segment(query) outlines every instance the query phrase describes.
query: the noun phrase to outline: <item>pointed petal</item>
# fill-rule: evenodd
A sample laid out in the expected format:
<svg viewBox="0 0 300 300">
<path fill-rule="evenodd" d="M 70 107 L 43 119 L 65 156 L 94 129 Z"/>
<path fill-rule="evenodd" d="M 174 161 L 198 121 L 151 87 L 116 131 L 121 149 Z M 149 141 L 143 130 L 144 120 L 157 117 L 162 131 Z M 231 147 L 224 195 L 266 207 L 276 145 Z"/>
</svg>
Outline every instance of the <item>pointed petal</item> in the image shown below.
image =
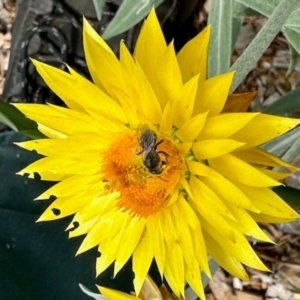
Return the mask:
<svg viewBox="0 0 300 300">
<path fill-rule="evenodd" d="M 128 300 L 136 300 L 140 299 L 135 296 L 124 293 L 116 290 L 110 289 L 105 287 L 97 286 L 101 294 L 105 296 L 108 299 Z"/>
<path fill-rule="evenodd" d="M 163 107 L 168 103 L 172 104 L 173 102 L 178 100 L 181 96 L 183 91 L 182 89 L 183 85 L 180 70 L 177 61 L 174 46 L 172 41 L 158 63 L 158 68 L 156 74 L 156 82 L 150 81 L 153 87 L 162 107 Z"/>
<path fill-rule="evenodd" d="M 188 218 L 184 218 L 184 222 L 189 226 L 190 230 L 190 236 L 192 237 L 194 253 L 197 259 L 197 263 L 200 267 L 206 274 L 209 278 L 211 276 L 209 267 L 208 262 L 207 255 L 204 238 L 203 238 L 200 224 L 199 220 L 197 216 L 191 207 L 184 198 L 183 196 L 180 196 L 176 204 L 177 207 L 182 216 L 189 216 Z"/>
<path fill-rule="evenodd" d="M 211 118 L 206 119 L 205 125 L 198 139 L 200 140 L 211 139 L 223 139 L 231 137 L 235 133 L 242 128 L 254 118 L 254 117 L 259 114 L 255 113 L 230 113 L 226 114 L 222 114 Z"/>
<path fill-rule="evenodd" d="M 226 203 L 226 205 L 229 209 L 233 215 L 235 217 L 236 221 L 228 220 L 229 224 L 233 227 L 240 231 L 242 233 L 248 236 L 250 236 L 258 240 L 265 241 L 265 242 L 274 243 L 264 232 L 257 224 L 247 211 L 235 205 L 229 204 L 231 203 Z"/>
<path fill-rule="evenodd" d="M 178 128 L 179 128 L 190 119 L 194 108 L 194 102 L 198 86 L 199 76 L 195 76 L 192 78 L 183 86 L 182 93 L 181 97 L 177 99 L 172 102 L 172 108 L 173 124 Z"/>
<path fill-rule="evenodd" d="M 237 231 L 233 227 L 235 238 L 235 242 L 229 239 L 221 233 L 216 230 L 211 222 L 205 220 L 202 217 L 200 221 L 203 226 L 204 230 L 203 232 L 207 231 L 207 234 L 211 236 L 221 249 L 226 249 L 225 251 L 231 256 L 233 257 L 243 264 L 256 269 L 264 271 L 269 271 L 267 267 L 264 265 L 255 252 L 244 235 Z"/>
<path fill-rule="evenodd" d="M 140 89 L 139 92 L 144 114 L 145 117 L 154 124 L 160 124 L 160 123 L 162 116 L 162 109 L 158 100 L 145 74 L 139 64 L 137 64 L 137 75 Z"/>
<path fill-rule="evenodd" d="M 144 230 L 145 224 L 145 218 L 133 217 L 129 222 L 124 229 L 120 242 L 120 247 L 119 247 L 116 255 L 115 268 L 115 273 L 118 273 L 121 268 L 123 267 L 130 257 L 134 251 L 139 241 Z"/>
<path fill-rule="evenodd" d="M 134 52 L 134 56 L 140 64 L 146 75 L 149 78 L 150 82 L 155 82 L 156 72 L 158 68 L 158 63 L 161 59 L 162 55 L 166 52 L 167 46 L 159 23 L 154 9 L 152 9 L 147 19 L 144 23 L 140 33 L 138 37 Z"/>
<path fill-rule="evenodd" d="M 230 72 L 224 74 L 213 77 L 207 80 L 202 82 L 198 84 L 198 89 L 195 101 L 194 111 L 193 115 L 195 115 L 209 111 L 208 116 L 210 117 L 218 115 L 222 110 L 225 104 L 229 91 L 232 81 L 234 73 Z"/>
<path fill-rule="evenodd" d="M 94 82 L 100 89 L 109 93 L 113 98 L 114 94 L 114 89 L 115 87 L 126 90 L 125 89 L 121 71 L 120 64 L 118 60 L 113 52 L 106 43 L 97 33 L 87 21 L 84 17 L 83 22 L 83 40 L 85 56 L 86 61 L 91 75 Z"/>
<path fill-rule="evenodd" d="M 153 259 L 154 255 L 153 256 L 152 238 L 147 230 L 145 230 L 133 255 L 132 259 L 133 271 L 135 275 L 135 277 L 133 281 L 135 292 L 137 295 L 139 294 L 146 277 Z"/>
<path fill-rule="evenodd" d="M 110 97 L 95 85 L 85 78 L 76 72 L 70 67 L 68 68 L 77 85 L 76 92 L 80 89 L 80 90 L 85 97 L 80 99 L 78 96 L 80 102 L 84 103 L 85 110 L 89 111 L 89 108 L 98 111 L 100 115 L 102 115 L 113 118 L 126 124 L 127 123 L 127 119 L 122 107 Z"/>
<path fill-rule="evenodd" d="M 296 119 L 275 116 L 263 114 L 259 114 L 240 130 L 233 135 L 232 138 L 237 140 L 248 144 L 242 148 L 248 148 L 257 146 L 277 137 L 292 129 L 299 124 L 300 124 L 300 120 Z"/>
<path fill-rule="evenodd" d="M 164 108 L 161 121 L 160 124 L 159 130 L 163 133 L 167 135 L 167 136 L 171 136 L 172 130 L 172 118 L 171 107 L 169 103 L 167 103 Z"/>
<path fill-rule="evenodd" d="M 32 59 L 32 62 L 35 66 L 38 72 L 42 77 L 51 90 L 55 92 L 56 95 L 62 99 L 69 108 L 79 111 L 84 111 L 82 104 L 78 103 L 77 99 L 78 93 L 76 92 L 77 86 L 71 75 L 66 72 L 59 69 L 43 63 L 36 60 Z"/>
<path fill-rule="evenodd" d="M 161 223 L 157 222 L 157 218 L 154 216 L 149 216 L 147 219 L 146 225 L 150 236 L 153 237 L 151 242 L 155 260 L 161 277 L 163 277 L 164 267 L 165 266 L 166 252 L 163 236 L 163 231 L 161 227 Z"/>
<path fill-rule="evenodd" d="M 285 202 L 275 193 L 269 188 L 256 188 L 248 186 L 240 185 L 238 186 L 248 197 L 259 210 L 264 214 L 281 218 L 288 218 L 291 220 L 295 220 L 300 217 L 297 212 L 296 212 Z"/>
<path fill-rule="evenodd" d="M 219 265 L 231 274 L 243 280 L 248 281 L 249 279 L 248 275 L 241 263 L 227 252 L 208 234 L 204 231 L 203 235 L 204 234 L 207 247 L 208 251 L 210 254 Z"/>
<path fill-rule="evenodd" d="M 208 162 L 211 167 L 229 179 L 239 183 L 255 187 L 262 187 L 277 186 L 282 184 L 274 180 L 256 169 L 247 163 L 230 154 L 225 154 L 225 155 L 218 157 L 210 159 Z"/>
<path fill-rule="evenodd" d="M 219 174 L 219 176 L 209 177 L 205 177 L 201 178 L 201 181 L 206 185 L 221 199 L 223 199 L 234 205 L 251 210 L 254 210 L 255 212 L 259 212 L 259 210 L 254 208 L 249 199 L 241 190 L 237 188 L 235 184 L 234 184 L 224 177 Z"/>
<path fill-rule="evenodd" d="M 249 148 L 251 149 L 240 150 L 242 151 L 237 151 L 233 154 L 237 157 L 247 162 L 252 164 L 265 166 L 280 167 L 284 167 L 291 171 L 296 171 L 299 169 L 278 157 L 265 151 L 261 149 L 255 148 Z"/>
<path fill-rule="evenodd" d="M 195 262 L 191 265 L 187 266 L 186 271 L 186 279 L 188 283 L 191 287 L 197 294 L 200 298 L 204 300 L 206 299 L 205 296 L 204 289 L 202 283 L 202 279 L 200 275 L 200 272 L 198 264 Z"/>
<path fill-rule="evenodd" d="M 239 148 L 245 144 L 241 143 L 231 139 L 221 139 L 219 140 L 205 140 L 197 142 L 196 141 L 193 145 L 192 150 L 196 158 L 199 160 L 207 159 L 223 155 L 231 152 Z"/>
<path fill-rule="evenodd" d="M 191 199 L 190 202 L 193 207 L 201 216 L 209 221 L 215 229 L 221 232 L 226 238 L 231 240 L 235 240 L 234 232 L 233 231 L 224 218 L 228 216 L 233 218 L 229 212 L 228 208 L 224 208 L 224 205 L 218 197 L 207 187 L 202 183 L 195 177 L 191 176 L 190 184 L 194 195 L 195 200 Z"/>
<path fill-rule="evenodd" d="M 56 184 L 43 193 L 34 199 L 36 200 L 47 199 L 51 197 L 51 196 L 62 197 L 68 196 L 74 194 L 76 194 L 82 190 L 82 186 L 88 187 L 95 182 L 100 181 L 99 175 L 98 174 L 94 176 L 87 175 L 89 176 L 83 175 L 76 175 L 68 178 L 63 181 Z"/>
<path fill-rule="evenodd" d="M 193 117 L 180 127 L 176 133 L 176 136 L 184 142 L 190 142 L 194 141 L 201 131 L 205 123 L 206 118 L 207 116 L 207 112 L 204 113 L 200 114 L 199 114 Z"/>
<path fill-rule="evenodd" d="M 183 81 L 185 83 L 197 74 L 200 73 L 199 82 L 203 82 L 206 78 L 207 68 L 207 60 L 208 46 L 210 34 L 210 26 L 205 27 L 199 34 L 187 43 L 186 43 L 177 56 L 179 66 L 181 70 Z"/>
<path fill-rule="evenodd" d="M 220 174 L 216 172 L 216 171 L 203 163 L 195 161 L 192 161 L 186 160 L 186 163 L 190 172 L 195 175 L 204 176 L 210 176 L 219 178 Z"/>
</svg>

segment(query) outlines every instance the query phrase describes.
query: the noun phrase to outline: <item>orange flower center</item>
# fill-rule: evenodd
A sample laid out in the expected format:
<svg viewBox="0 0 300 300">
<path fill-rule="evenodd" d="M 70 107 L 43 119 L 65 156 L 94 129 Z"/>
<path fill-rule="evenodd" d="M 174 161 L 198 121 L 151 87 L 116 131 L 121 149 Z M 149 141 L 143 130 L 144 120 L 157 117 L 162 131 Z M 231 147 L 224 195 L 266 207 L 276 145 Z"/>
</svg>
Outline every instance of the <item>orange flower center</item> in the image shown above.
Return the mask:
<svg viewBox="0 0 300 300">
<path fill-rule="evenodd" d="M 184 169 L 184 165 L 181 156 L 177 147 L 172 141 L 161 136 L 158 136 L 155 142 L 146 147 L 142 148 L 138 139 L 137 134 L 129 131 L 116 137 L 105 153 L 103 158 L 104 164 L 102 170 L 107 187 L 111 191 L 119 191 L 120 195 L 118 204 L 120 208 L 138 215 L 145 217 L 154 214 L 167 205 L 171 195 L 178 187 L 178 182 Z"/>
</svg>

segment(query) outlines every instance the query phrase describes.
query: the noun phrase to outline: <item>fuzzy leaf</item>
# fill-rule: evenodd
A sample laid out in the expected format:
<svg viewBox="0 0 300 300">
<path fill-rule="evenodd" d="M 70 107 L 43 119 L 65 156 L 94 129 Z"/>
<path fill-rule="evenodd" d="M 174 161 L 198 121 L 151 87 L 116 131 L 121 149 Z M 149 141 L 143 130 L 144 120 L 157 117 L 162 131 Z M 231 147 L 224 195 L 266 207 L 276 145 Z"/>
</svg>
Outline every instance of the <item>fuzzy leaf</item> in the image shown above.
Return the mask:
<svg viewBox="0 0 300 300">
<path fill-rule="evenodd" d="M 135 25 L 140 21 L 146 16 L 147 16 L 154 4 L 155 8 L 156 7 L 161 4 L 164 0 L 139 1 L 133 0 L 124 0 L 121 5 L 112 21 L 110 23 L 105 30 L 103 34 L 103 39 L 108 39 L 121 33 L 129 29 Z"/>
</svg>

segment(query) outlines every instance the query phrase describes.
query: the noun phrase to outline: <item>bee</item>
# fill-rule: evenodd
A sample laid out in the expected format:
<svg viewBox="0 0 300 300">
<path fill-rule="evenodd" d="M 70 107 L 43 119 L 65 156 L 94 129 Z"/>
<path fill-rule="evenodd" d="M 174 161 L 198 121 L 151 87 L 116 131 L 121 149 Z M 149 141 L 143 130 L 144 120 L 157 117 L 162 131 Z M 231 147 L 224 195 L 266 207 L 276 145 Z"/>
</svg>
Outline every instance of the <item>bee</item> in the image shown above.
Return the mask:
<svg viewBox="0 0 300 300">
<path fill-rule="evenodd" d="M 141 148 L 141 152 L 135 153 L 138 155 L 142 154 L 143 164 L 148 169 L 151 174 L 161 174 L 163 170 L 163 166 L 166 165 L 166 162 L 162 160 L 159 154 L 164 154 L 167 158 L 168 154 L 163 151 L 157 151 L 157 146 L 161 144 L 164 140 L 157 142 L 157 135 L 154 131 L 149 128 L 147 124 L 145 124 L 139 129 L 138 136 L 138 141 Z"/>
</svg>

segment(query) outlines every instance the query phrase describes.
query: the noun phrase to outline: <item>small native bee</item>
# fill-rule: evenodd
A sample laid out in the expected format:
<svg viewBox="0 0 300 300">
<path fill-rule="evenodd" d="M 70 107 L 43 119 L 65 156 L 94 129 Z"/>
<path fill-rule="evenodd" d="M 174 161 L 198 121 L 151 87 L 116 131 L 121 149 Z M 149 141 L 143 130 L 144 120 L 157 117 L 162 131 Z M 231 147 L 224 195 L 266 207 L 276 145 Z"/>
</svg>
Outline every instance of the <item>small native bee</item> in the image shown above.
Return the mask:
<svg viewBox="0 0 300 300">
<path fill-rule="evenodd" d="M 135 153 L 138 155 L 142 154 L 143 163 L 150 173 L 155 174 L 161 174 L 163 170 L 163 165 L 167 164 L 166 163 L 166 162 L 162 160 L 159 154 L 163 154 L 168 157 L 168 154 L 163 151 L 155 151 L 157 150 L 157 146 L 163 142 L 164 140 L 157 142 L 157 135 L 154 131 L 149 128 L 147 124 L 143 124 L 142 127 L 138 129 L 138 141 L 141 148 L 141 152 Z"/>
</svg>

